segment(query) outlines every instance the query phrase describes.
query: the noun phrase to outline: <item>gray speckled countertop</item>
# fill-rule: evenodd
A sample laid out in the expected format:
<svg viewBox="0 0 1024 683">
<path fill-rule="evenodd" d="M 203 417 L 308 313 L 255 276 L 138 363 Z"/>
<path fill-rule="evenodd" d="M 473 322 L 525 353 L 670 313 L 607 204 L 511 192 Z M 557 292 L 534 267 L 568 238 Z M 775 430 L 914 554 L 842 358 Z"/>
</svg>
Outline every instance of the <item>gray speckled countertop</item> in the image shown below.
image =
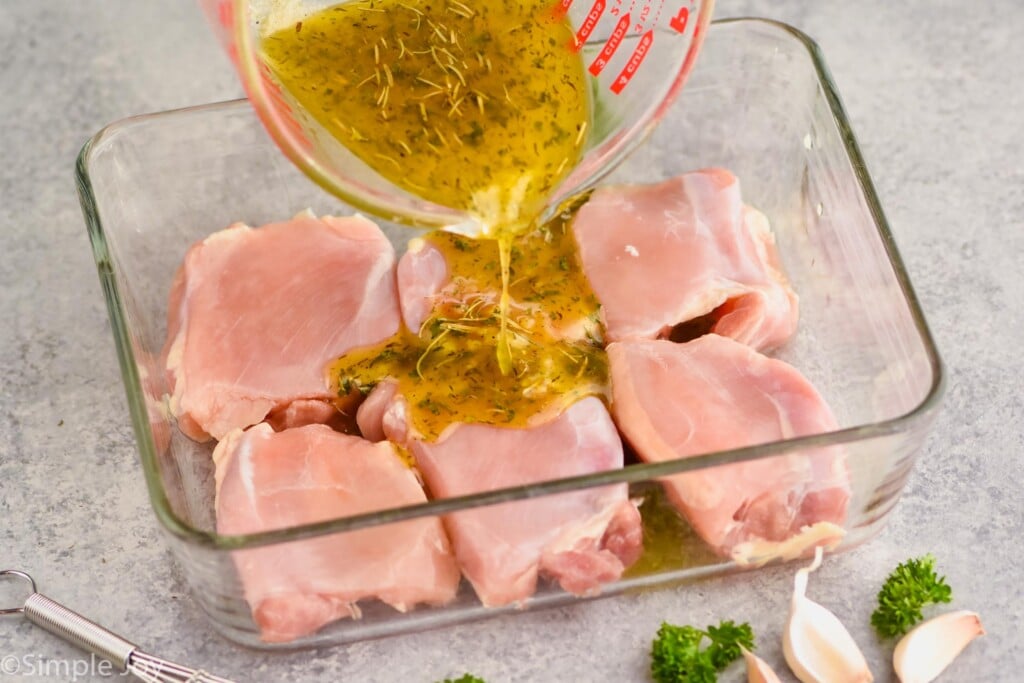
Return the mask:
<svg viewBox="0 0 1024 683">
<path fill-rule="evenodd" d="M 36 575 L 44 591 L 159 653 L 242 680 L 430 681 L 471 670 L 491 681 L 644 681 L 650 639 L 662 619 L 703 624 L 727 616 L 756 624 L 764 656 L 783 670 L 778 637 L 791 585 L 792 568 L 779 568 L 641 595 L 609 599 L 419 634 L 296 654 L 266 654 L 239 649 L 218 637 L 193 603 L 161 537 L 141 476 L 105 310 L 74 189 L 72 166 L 80 145 L 101 126 L 123 116 L 237 97 L 241 91 L 193 2 L 176 0 L 3 0 L 0 4 L 0 471 L 0 566 L 24 568 Z M 955 589 L 956 606 L 980 611 L 988 631 L 942 680 L 1019 681 L 1024 664 L 1018 635 L 1024 627 L 1024 571 L 1019 560 L 1024 478 L 1022 314 L 1024 258 L 1024 5 L 1016 0 L 992 0 L 979 15 L 962 14 L 965 4 L 934 0 L 841 2 L 837 0 L 720 0 L 719 15 L 763 15 L 792 23 L 818 40 L 836 78 L 913 281 L 948 367 L 948 386 L 944 407 L 901 502 L 883 534 L 865 546 L 828 561 L 813 582 L 812 595 L 836 611 L 862 645 L 879 681 L 890 680 L 889 651 L 869 631 L 870 604 L 886 571 L 908 556 L 932 551 Z M 21 672 L 0 674 L 0 680 L 68 680 L 87 663 L 76 651 L 20 620 L 0 617 L 0 657 L 19 657 Z M 77 680 L 109 680 L 98 673 Z"/>
</svg>

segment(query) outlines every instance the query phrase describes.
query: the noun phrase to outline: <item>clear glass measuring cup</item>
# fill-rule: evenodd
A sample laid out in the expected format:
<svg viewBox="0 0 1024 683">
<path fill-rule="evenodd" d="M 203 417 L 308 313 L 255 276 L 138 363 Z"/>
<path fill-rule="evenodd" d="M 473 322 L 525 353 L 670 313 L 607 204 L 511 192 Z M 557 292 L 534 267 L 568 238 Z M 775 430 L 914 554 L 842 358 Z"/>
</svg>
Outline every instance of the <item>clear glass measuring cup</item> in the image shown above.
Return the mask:
<svg viewBox="0 0 1024 683">
<path fill-rule="evenodd" d="M 549 11 L 568 20 L 574 33 L 565 48 L 579 54 L 589 89 L 592 119 L 578 162 L 549 193 L 545 219 L 568 199 L 593 185 L 639 142 L 656 125 L 692 69 L 710 20 L 714 0 L 550 0 Z M 475 218 L 462 210 L 432 202 L 400 188 L 365 163 L 313 118 L 281 84 L 261 56 L 261 41 L 282 27 L 295 26 L 317 11 L 339 4 L 336 0 L 199 0 L 219 37 L 235 64 L 249 98 L 266 128 L 281 150 L 315 182 L 358 208 L 387 219 L 423 227 L 448 227 L 472 234 L 479 231 Z M 473 0 L 464 0 L 460 5 L 473 6 Z M 537 15 L 523 20 L 544 20 Z"/>
</svg>

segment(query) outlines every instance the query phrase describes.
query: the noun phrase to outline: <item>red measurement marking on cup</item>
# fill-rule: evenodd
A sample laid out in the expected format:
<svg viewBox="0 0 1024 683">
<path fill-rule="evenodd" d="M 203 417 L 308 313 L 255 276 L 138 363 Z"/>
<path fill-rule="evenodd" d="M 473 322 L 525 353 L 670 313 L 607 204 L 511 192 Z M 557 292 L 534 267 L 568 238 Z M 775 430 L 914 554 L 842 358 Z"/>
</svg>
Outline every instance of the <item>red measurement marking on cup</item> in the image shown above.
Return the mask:
<svg viewBox="0 0 1024 683">
<path fill-rule="evenodd" d="M 605 9 L 606 5 L 605 0 L 596 0 L 590 11 L 575 35 L 575 39 L 571 42 L 570 47 L 573 51 L 579 51 L 591 34 L 597 25 L 599 20 Z"/>
<path fill-rule="evenodd" d="M 643 31 L 646 26 L 647 19 L 650 15 L 651 5 L 646 3 L 641 6 L 638 21 L 635 28 L 636 31 Z"/>
<path fill-rule="evenodd" d="M 574 0 L 561 0 L 556 2 L 552 9 L 553 15 L 557 18 L 562 18 L 567 14 Z"/>
<path fill-rule="evenodd" d="M 628 13 L 621 17 L 601 51 L 589 67 L 589 71 L 592 75 L 596 76 L 600 74 L 606 66 L 620 45 L 628 30 L 631 21 L 630 14 Z"/>
<path fill-rule="evenodd" d="M 682 7 L 677 14 L 670 19 L 669 25 L 672 29 L 681 34 L 685 32 L 688 22 L 690 12 L 687 7 Z"/>
<path fill-rule="evenodd" d="M 661 13 L 664 8 L 664 0 L 659 0 L 656 12 L 655 12 L 653 21 L 653 25 L 656 29 L 660 22 Z"/>
<path fill-rule="evenodd" d="M 649 29 L 641 38 L 640 42 L 634 50 L 629 60 L 616 79 L 610 86 L 610 90 L 616 94 L 620 94 L 638 70 L 649 51 L 653 42 L 654 31 Z"/>
<path fill-rule="evenodd" d="M 229 30 L 233 28 L 233 7 L 230 1 L 222 1 L 218 7 L 218 18 L 222 26 Z"/>
</svg>

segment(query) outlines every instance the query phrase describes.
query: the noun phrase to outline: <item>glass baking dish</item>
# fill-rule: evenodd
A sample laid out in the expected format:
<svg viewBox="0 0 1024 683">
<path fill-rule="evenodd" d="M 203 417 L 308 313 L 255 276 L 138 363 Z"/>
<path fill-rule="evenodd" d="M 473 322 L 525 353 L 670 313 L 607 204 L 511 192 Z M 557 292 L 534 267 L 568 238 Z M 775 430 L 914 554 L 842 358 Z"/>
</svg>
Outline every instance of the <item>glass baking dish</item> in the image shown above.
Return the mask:
<svg viewBox="0 0 1024 683">
<path fill-rule="evenodd" d="M 660 477 L 729 463 L 790 455 L 836 446 L 845 451 L 852 492 L 843 549 L 876 535 L 897 501 L 941 400 L 942 365 L 828 72 L 816 44 L 792 27 L 758 18 L 716 21 L 688 86 L 647 142 L 607 177 L 606 182 L 653 182 L 687 170 L 715 166 L 731 169 L 742 182 L 744 199 L 770 217 L 785 268 L 800 299 L 801 319 L 798 333 L 776 356 L 791 363 L 813 382 L 830 404 L 841 428 L 834 432 L 656 464 L 631 464 L 620 470 L 455 498 L 248 536 L 222 536 L 215 532 L 211 446 L 194 443 L 179 432 L 165 407 L 166 381 L 158 363 L 165 336 L 167 297 L 173 275 L 189 245 L 237 220 L 254 225 L 285 219 L 308 207 L 322 215 L 355 212 L 308 181 L 277 151 L 246 101 L 229 102 L 130 118 L 107 127 L 86 144 L 76 164 L 80 196 L 110 316 L 141 460 L 153 506 L 197 600 L 220 632 L 233 641 L 255 647 L 319 646 L 433 627 L 521 609 L 563 604 L 581 598 L 544 584 L 520 607 L 485 608 L 464 581 L 453 603 L 401 613 L 381 604 L 362 604 L 362 618 L 340 620 L 313 635 L 279 646 L 261 642 L 230 555 L 235 550 L 280 544 L 508 501 L 526 511 L 535 498 L 627 481 L 631 497 L 644 500 L 645 533 L 673 539 L 668 553 L 661 542 L 600 595 L 607 596 L 660 584 L 678 583 L 738 570 L 738 564 L 710 553 L 680 518 L 658 514 Z M 414 231 L 385 223 L 381 224 L 400 252 Z"/>
</svg>

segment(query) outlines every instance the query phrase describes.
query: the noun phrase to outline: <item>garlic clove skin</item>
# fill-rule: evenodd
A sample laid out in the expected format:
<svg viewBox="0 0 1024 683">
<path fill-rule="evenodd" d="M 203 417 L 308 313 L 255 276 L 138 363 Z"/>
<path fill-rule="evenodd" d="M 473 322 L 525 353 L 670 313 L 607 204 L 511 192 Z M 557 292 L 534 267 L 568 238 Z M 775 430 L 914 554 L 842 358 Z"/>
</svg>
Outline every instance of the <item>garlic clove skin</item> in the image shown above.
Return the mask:
<svg viewBox="0 0 1024 683">
<path fill-rule="evenodd" d="M 779 678 L 766 662 L 751 652 L 740 646 L 745 660 L 747 669 L 747 677 L 748 683 L 781 683 Z"/>
<path fill-rule="evenodd" d="M 972 640 L 985 633 L 977 613 L 964 610 L 944 614 L 924 622 L 912 630 L 900 640 L 894 651 L 893 662 L 897 675 L 902 683 L 928 683 L 938 677 Z"/>
<path fill-rule="evenodd" d="M 783 635 L 783 648 L 786 661 L 792 671 L 802 683 L 869 683 L 874 680 L 864 657 L 853 638 L 837 617 L 824 607 L 805 596 L 808 575 L 820 566 L 824 551 L 818 546 L 813 564 L 798 571 L 794 583 L 794 590 L 789 617 Z"/>
</svg>

